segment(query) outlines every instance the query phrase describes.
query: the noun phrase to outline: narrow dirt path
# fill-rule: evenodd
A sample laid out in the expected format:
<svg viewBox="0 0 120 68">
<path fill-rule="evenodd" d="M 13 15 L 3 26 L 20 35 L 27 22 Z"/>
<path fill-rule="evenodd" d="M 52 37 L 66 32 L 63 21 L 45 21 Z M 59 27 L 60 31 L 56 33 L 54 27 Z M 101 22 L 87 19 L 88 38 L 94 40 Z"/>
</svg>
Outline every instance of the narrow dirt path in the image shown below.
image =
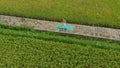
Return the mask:
<svg viewBox="0 0 120 68">
<path fill-rule="evenodd" d="M 66 33 L 80 35 L 93 37 L 102 38 L 110 39 L 120 41 L 120 29 L 107 28 L 103 27 L 98 27 L 83 25 L 73 24 L 69 24 L 67 25 L 71 25 L 75 27 L 75 30 L 73 31 L 60 31 L 55 28 L 55 25 L 61 22 L 57 22 L 49 21 L 40 20 L 25 18 L 10 16 L 0 15 L 0 20 L 3 24 L 8 25 L 15 25 L 20 26 L 31 27 L 37 30 L 54 31 L 52 32 L 55 32 Z"/>
</svg>

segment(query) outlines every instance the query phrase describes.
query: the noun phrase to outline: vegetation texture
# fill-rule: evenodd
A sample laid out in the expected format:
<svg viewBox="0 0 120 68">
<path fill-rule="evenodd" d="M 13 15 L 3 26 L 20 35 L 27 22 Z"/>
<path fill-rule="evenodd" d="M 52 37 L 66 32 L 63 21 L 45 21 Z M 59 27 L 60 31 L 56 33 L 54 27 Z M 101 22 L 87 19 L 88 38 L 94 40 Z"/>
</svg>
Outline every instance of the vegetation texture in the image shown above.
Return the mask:
<svg viewBox="0 0 120 68">
<path fill-rule="evenodd" d="M 67 19 L 68 22 L 82 24 L 88 24 L 94 26 L 105 26 L 109 27 L 120 28 L 120 0 L 0 0 L 0 14 L 4 14 L 11 15 L 27 17 L 34 18 L 43 19 L 48 20 L 59 21 L 63 18 Z"/>
<path fill-rule="evenodd" d="M 46 32 L 40 32 L 30 29 L 15 27 L 0 25 L 0 67 L 13 68 L 38 68 L 36 67 L 43 68 L 65 68 L 63 67 L 72 68 L 82 68 L 80 67 L 87 68 L 99 68 L 97 67 L 106 68 L 119 68 L 120 62 L 120 43 L 118 42 L 107 40 L 101 41 L 103 40 L 98 39 L 78 37 L 71 37 L 66 35 L 66 36 L 59 35 L 58 33 Z"/>
</svg>

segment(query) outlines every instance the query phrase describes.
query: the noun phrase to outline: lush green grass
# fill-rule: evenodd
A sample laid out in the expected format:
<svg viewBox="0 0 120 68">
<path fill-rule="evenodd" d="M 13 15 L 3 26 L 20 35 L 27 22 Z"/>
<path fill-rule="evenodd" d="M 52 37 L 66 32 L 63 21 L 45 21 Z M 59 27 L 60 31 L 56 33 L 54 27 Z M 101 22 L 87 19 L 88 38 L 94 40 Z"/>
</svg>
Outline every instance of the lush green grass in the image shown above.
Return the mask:
<svg viewBox="0 0 120 68">
<path fill-rule="evenodd" d="M 76 23 L 81 24 L 86 24 L 100 26 L 105 26 L 109 27 L 120 28 L 120 0 L 64 0 L 66 1 L 62 0 L 0 0 L 0 14 L 4 14 L 11 15 L 27 17 L 34 18 L 49 20 L 52 20 L 59 21 L 63 18 L 67 19 L 68 22 Z"/>
<path fill-rule="evenodd" d="M 120 66 L 120 43 L 118 42 L 108 40 L 104 40 L 104 41 L 96 39 L 88 38 L 80 38 L 66 36 L 62 36 L 56 33 L 48 32 L 40 32 L 30 29 L 16 27 L 12 27 L 1 25 L 0 26 L 0 67 L 19 68 L 36 68 L 34 67 L 45 68 L 47 67 L 52 68 L 59 68 L 63 67 L 72 68 L 78 68 L 82 67 L 87 68 L 99 68 L 97 67 L 107 68 L 112 67 L 110 68 L 120 67 L 119 64 Z"/>
</svg>

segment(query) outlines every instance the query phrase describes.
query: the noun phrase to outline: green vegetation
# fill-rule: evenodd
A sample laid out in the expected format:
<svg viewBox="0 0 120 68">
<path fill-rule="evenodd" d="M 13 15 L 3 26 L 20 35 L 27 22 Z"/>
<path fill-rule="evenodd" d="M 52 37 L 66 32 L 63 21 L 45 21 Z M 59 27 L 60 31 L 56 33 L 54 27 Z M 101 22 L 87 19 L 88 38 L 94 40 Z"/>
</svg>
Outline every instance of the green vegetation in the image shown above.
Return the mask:
<svg viewBox="0 0 120 68">
<path fill-rule="evenodd" d="M 38 31 L 28 28 L 23 27 L 23 28 L 15 26 L 7 26 L 0 24 L 0 68 L 38 68 L 36 67 L 43 68 L 47 68 L 45 67 L 54 68 L 60 68 L 64 67 L 71 68 L 82 68 L 80 67 L 87 68 L 99 68 L 97 67 L 106 68 L 119 68 L 120 62 L 120 42 L 109 40 L 100 39 L 77 36 L 72 35 L 72 36 L 52 32 L 48 32 Z M 115 28 L 120 28 L 120 0 L 0 0 L 0 14 L 11 15 L 26 17 L 32 18 L 43 19 L 48 20 L 59 21 L 63 18 L 67 19 L 68 22 L 72 23 L 83 24 L 99 26 L 103 26 Z"/>
<path fill-rule="evenodd" d="M 79 67 L 88 68 L 99 68 L 97 67 L 107 68 L 111 67 L 112 68 L 119 68 L 120 62 L 120 43 L 118 42 L 107 40 L 101 41 L 103 40 L 91 38 L 87 38 L 79 37 L 79 38 L 67 36 L 63 36 L 57 33 L 49 32 L 40 32 L 30 29 L 15 27 L 0 25 L 0 67 L 15 68 L 36 68 L 34 67 L 45 68 L 47 67 L 52 68 L 60 68 L 64 67 L 73 68 L 81 68 Z"/>
<path fill-rule="evenodd" d="M 0 0 L 0 14 L 4 14 L 11 15 L 27 17 L 34 18 L 57 21 L 59 21 L 63 18 L 67 19 L 68 22 L 82 24 L 86 24 L 98 26 L 105 26 L 109 27 L 120 28 L 120 0 Z"/>
</svg>

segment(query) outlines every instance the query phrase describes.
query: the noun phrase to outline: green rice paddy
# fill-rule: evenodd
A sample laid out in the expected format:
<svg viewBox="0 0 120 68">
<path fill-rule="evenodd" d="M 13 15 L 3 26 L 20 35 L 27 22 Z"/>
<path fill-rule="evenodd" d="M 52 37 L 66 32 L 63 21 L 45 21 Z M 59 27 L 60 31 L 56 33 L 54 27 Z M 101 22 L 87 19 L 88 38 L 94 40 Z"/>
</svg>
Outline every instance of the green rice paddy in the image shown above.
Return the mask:
<svg viewBox="0 0 120 68">
<path fill-rule="evenodd" d="M 71 68 L 99 68 L 97 67 L 107 68 L 111 67 L 112 68 L 119 68 L 120 62 L 120 43 L 115 41 L 109 40 L 104 40 L 89 38 L 84 38 L 79 36 L 79 38 L 77 37 L 71 37 L 66 35 L 64 36 L 57 33 L 49 32 L 40 32 L 30 29 L 15 27 L 0 25 L 0 67 L 3 68 L 44 68 L 60 68 L 64 67 Z"/>
<path fill-rule="evenodd" d="M 61 34 L 52 32 L 38 31 L 31 29 L 32 28 L 13 26 L 7 26 L 0 24 L 0 68 L 120 68 L 120 42 L 115 41 L 111 40 L 84 37 L 80 36 L 72 35 Z M 62 18 L 64 18 L 70 23 L 81 24 L 95 26 L 101 26 L 115 28 L 120 28 L 120 0 L 0 0 L 0 15 L 10 15 L 24 17 L 40 19 L 44 20 L 61 21 Z"/>
<path fill-rule="evenodd" d="M 62 18 L 64 18 L 69 22 L 71 23 L 84 24 L 95 26 L 102 26 L 116 28 L 120 28 L 120 0 L 64 0 L 66 1 L 62 0 L 0 0 L 0 14 L 11 15 L 26 17 L 33 18 L 41 19 L 45 20 L 60 21 L 61 21 Z"/>
</svg>

